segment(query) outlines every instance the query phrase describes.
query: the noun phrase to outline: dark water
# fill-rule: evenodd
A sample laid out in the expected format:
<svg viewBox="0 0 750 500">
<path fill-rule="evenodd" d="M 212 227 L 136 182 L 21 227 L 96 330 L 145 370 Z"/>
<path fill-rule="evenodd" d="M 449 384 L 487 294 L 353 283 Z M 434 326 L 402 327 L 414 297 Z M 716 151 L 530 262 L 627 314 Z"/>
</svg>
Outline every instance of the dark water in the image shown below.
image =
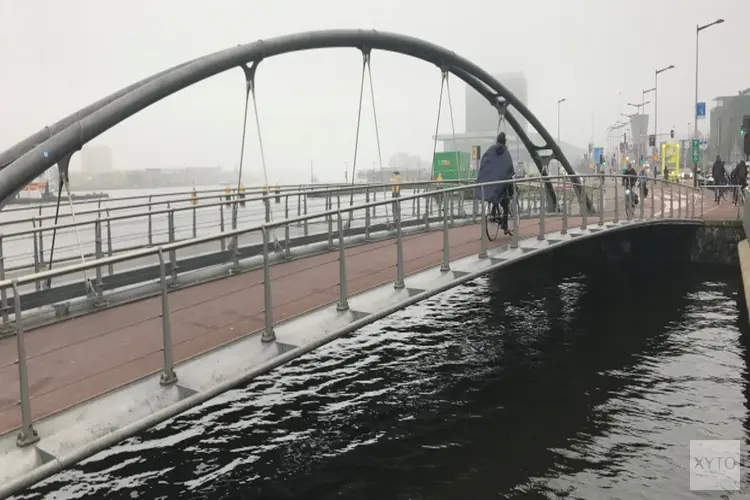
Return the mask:
<svg viewBox="0 0 750 500">
<path fill-rule="evenodd" d="M 748 439 L 746 319 L 737 271 L 690 271 L 685 267 L 645 273 L 620 264 L 555 275 L 530 266 L 460 287 L 371 326 L 195 410 L 50 479 L 19 498 L 228 499 L 292 499 L 719 498 L 689 491 L 688 446 L 690 438 Z"/>
</svg>

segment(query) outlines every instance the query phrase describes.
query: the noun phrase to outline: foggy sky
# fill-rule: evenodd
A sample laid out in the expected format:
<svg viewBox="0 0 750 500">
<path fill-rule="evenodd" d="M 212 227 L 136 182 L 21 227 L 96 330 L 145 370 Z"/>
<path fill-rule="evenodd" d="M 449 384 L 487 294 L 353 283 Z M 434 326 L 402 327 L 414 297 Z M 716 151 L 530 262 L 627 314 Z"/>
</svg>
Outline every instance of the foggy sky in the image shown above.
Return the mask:
<svg viewBox="0 0 750 500">
<path fill-rule="evenodd" d="M 750 16 L 750 5 L 740 0 L 629 0 L 621 3 L 607 0 L 377 0 L 127 0 L 0 0 L 0 150 L 78 109 L 137 80 L 190 59 L 242 43 L 300 31 L 337 28 L 379 29 L 419 37 L 451 49 L 493 73 L 524 72 L 529 80 L 529 107 L 553 136 L 557 136 L 557 100 L 564 97 L 561 118 L 561 138 L 582 147 L 591 139 L 604 146 L 607 126 L 635 111 L 625 103 L 641 101 L 641 91 L 654 86 L 654 69 L 674 64 L 676 68 L 659 76 L 659 130 L 675 127 L 678 136 L 686 136 L 693 114 L 696 24 L 706 24 L 722 16 L 727 22 L 701 32 L 699 98 L 711 107 L 713 98 L 750 87 L 750 66 L 746 62 L 743 24 Z M 258 107 L 270 182 L 302 182 L 308 180 L 310 159 L 320 180 L 342 180 L 345 162 L 352 163 L 362 55 L 355 49 L 329 49 L 280 56 L 261 63 L 257 77 Z M 135 115 L 91 142 L 112 147 L 116 168 L 132 168 L 218 165 L 233 169 L 239 162 L 245 80 L 239 68 L 201 82 Z M 393 153 L 403 151 L 431 158 L 441 74 L 435 66 L 404 56 L 375 51 L 372 57 L 373 79 L 384 165 Z M 357 168 L 371 168 L 378 160 L 369 91 L 366 83 Z M 249 114 L 245 169 L 257 174 L 262 172 L 253 110 Z M 464 84 L 454 77 L 451 88 L 457 132 L 464 130 Z M 447 101 L 442 110 L 440 133 L 451 131 Z M 645 110 L 652 115 L 649 130 L 653 130 L 653 101 Z"/>
</svg>

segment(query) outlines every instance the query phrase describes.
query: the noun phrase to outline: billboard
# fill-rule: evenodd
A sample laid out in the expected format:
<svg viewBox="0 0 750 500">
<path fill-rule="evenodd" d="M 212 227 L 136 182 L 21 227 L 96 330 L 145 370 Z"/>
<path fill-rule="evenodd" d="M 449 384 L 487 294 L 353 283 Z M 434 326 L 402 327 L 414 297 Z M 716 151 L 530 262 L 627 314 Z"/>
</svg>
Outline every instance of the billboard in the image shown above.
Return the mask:
<svg viewBox="0 0 750 500">
<path fill-rule="evenodd" d="M 467 85 L 465 91 L 466 133 L 495 134 L 498 126 L 498 111 L 490 105 L 488 101 L 475 90 Z M 523 73 L 510 73 L 508 74 L 494 74 L 493 76 L 520 100 L 524 105 L 528 105 L 528 81 Z M 528 129 L 527 121 L 516 113 L 516 117 L 524 131 Z"/>
</svg>

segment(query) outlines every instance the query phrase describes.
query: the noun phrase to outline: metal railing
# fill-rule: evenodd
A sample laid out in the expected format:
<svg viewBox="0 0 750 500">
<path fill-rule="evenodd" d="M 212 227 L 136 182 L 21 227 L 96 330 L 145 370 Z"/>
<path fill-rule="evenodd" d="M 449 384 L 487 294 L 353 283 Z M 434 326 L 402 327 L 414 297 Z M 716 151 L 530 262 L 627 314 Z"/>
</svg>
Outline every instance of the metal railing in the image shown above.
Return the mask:
<svg viewBox="0 0 750 500">
<path fill-rule="evenodd" d="M 264 326 L 260 335 L 262 343 L 275 341 L 272 291 L 273 285 L 270 269 L 274 261 L 271 246 L 275 230 L 284 231 L 284 242 L 279 250 L 283 257 L 289 257 L 289 227 L 296 224 L 306 224 L 315 219 L 322 219 L 327 225 L 328 249 L 338 251 L 339 271 L 339 295 L 336 308 L 342 312 L 349 308 L 349 299 L 346 256 L 347 218 L 363 212 L 365 239 L 371 228 L 371 212 L 390 206 L 394 210 L 393 224 L 389 231 L 396 246 L 394 289 L 404 288 L 405 282 L 403 215 L 411 203 L 418 215 L 413 221 L 421 224 L 422 229 L 443 231 L 441 269 L 448 272 L 451 265 L 450 228 L 455 225 L 455 207 L 470 204 L 471 214 L 464 214 L 467 223 L 478 221 L 479 258 L 488 258 L 489 241 L 487 204 L 479 201 L 486 198 L 485 194 L 500 185 L 513 183 L 515 187 L 510 220 L 512 235 L 508 243 L 512 249 L 519 246 L 522 212 L 527 204 L 520 199 L 532 193 L 538 193 L 538 209 L 534 215 L 539 228 L 522 236 L 544 239 L 548 236 L 550 220 L 560 221 L 560 229 L 553 230 L 565 234 L 574 222 L 584 229 L 589 225 L 603 225 L 608 221 L 654 218 L 702 218 L 704 204 L 702 191 L 674 182 L 651 180 L 648 198 L 640 202 L 636 210 L 626 209 L 624 188 L 619 185 L 621 176 L 591 175 L 574 177 L 546 177 L 456 186 L 378 201 L 370 201 L 352 206 L 329 207 L 325 211 L 218 233 L 101 258 L 83 263 L 0 281 L 0 289 L 4 322 L 12 321 L 16 338 L 21 420 L 16 443 L 22 447 L 34 443 L 40 439 L 33 425 L 27 363 L 24 340 L 24 326 L 20 289 L 24 285 L 86 271 L 94 271 L 100 285 L 104 267 L 149 256 L 157 257 L 159 267 L 158 284 L 161 303 L 163 364 L 161 383 L 169 386 L 177 381 L 170 320 L 169 292 L 179 280 L 178 251 L 193 246 L 230 239 L 236 242 L 240 236 L 259 232 L 262 242 L 259 256 L 262 260 L 263 280 Z M 579 203 L 572 188 L 576 186 L 593 195 L 594 210 L 586 210 L 586 203 Z M 439 227 L 430 227 L 436 218 L 429 216 L 437 195 L 442 196 L 443 206 Z M 554 196 L 549 195 L 544 183 L 557 183 Z M 8 309 L 8 300 L 12 301 L 11 315 Z"/>
</svg>

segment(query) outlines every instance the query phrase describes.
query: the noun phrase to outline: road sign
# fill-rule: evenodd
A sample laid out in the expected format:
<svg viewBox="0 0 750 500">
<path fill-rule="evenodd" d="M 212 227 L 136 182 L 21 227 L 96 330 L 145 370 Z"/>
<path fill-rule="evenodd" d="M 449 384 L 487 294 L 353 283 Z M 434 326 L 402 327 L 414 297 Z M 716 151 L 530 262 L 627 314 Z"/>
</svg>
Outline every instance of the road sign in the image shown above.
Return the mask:
<svg viewBox="0 0 750 500">
<path fill-rule="evenodd" d="M 649 145 L 650 147 L 654 147 L 656 143 L 656 136 L 652 134 L 653 135 L 649 135 Z"/>
<path fill-rule="evenodd" d="M 705 118 L 706 116 L 706 103 L 704 102 L 698 102 L 696 105 L 696 117 L 699 118 Z"/>
<path fill-rule="evenodd" d="M 700 140 L 698 139 L 693 139 L 692 142 L 692 159 L 694 164 L 697 164 L 699 160 L 700 150 Z"/>
<path fill-rule="evenodd" d="M 700 150 L 702 151 L 706 151 L 708 148 L 708 141 L 704 140 L 700 142 Z"/>
<path fill-rule="evenodd" d="M 604 156 L 604 148 L 602 147 L 595 147 L 597 148 L 593 148 L 593 158 L 594 164 L 598 165 L 602 163 L 602 160 Z"/>
</svg>

